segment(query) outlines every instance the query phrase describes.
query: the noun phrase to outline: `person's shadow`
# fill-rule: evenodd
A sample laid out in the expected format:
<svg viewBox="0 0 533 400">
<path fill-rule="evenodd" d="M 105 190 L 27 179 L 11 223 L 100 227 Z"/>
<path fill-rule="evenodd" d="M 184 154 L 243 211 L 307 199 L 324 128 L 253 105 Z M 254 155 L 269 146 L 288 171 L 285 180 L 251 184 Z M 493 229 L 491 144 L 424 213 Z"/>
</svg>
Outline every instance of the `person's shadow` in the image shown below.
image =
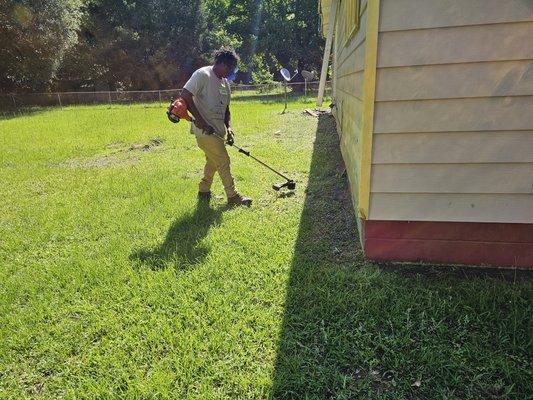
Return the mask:
<svg viewBox="0 0 533 400">
<path fill-rule="evenodd" d="M 209 253 L 210 248 L 201 242 L 207 235 L 211 227 L 220 223 L 224 207 L 213 208 L 208 202 L 199 200 L 194 211 L 173 222 L 169 228 L 165 238 L 164 242 L 154 249 L 142 249 L 135 252 L 130 256 L 131 261 L 135 261 L 140 265 L 145 265 L 155 270 L 167 268 L 170 265 L 178 269 L 187 269 L 201 263 Z"/>
</svg>

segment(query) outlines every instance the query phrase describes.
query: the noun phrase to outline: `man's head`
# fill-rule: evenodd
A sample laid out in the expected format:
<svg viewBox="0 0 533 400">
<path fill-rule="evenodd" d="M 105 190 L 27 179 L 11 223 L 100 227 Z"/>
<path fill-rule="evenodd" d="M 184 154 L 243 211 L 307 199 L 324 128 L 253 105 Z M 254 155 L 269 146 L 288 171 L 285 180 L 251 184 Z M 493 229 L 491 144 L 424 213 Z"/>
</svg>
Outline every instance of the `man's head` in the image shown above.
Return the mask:
<svg viewBox="0 0 533 400">
<path fill-rule="evenodd" d="M 222 47 L 214 53 L 214 61 L 215 73 L 221 78 L 226 78 L 236 69 L 239 58 L 235 51 L 231 48 Z"/>
</svg>

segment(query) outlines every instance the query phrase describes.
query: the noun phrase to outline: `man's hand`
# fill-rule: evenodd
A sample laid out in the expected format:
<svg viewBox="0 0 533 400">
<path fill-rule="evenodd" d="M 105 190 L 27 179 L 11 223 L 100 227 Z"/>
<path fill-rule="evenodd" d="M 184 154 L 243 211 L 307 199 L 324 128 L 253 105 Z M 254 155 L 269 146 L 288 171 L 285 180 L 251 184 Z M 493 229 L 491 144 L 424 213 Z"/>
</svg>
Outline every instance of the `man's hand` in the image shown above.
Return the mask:
<svg viewBox="0 0 533 400">
<path fill-rule="evenodd" d="M 209 134 L 214 133 L 214 129 L 209 125 L 207 123 L 204 119 L 200 114 L 194 103 L 193 97 L 192 93 L 187 90 L 188 89 L 183 89 L 180 95 L 185 101 L 187 105 L 188 109 L 191 113 L 193 115 L 194 119 L 193 123 L 200 129 Z"/>
<path fill-rule="evenodd" d="M 232 146 L 234 143 L 234 133 L 232 129 L 230 128 L 227 129 L 227 134 L 226 143 L 230 146 Z"/>
</svg>

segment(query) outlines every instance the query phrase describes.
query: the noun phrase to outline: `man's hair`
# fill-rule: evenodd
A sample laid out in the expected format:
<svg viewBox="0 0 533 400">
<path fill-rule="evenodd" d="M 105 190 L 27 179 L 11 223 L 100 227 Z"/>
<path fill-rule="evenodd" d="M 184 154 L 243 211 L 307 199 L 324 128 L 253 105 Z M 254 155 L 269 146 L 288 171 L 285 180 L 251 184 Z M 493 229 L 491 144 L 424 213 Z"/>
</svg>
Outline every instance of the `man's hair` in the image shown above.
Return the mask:
<svg viewBox="0 0 533 400">
<path fill-rule="evenodd" d="M 236 65 L 240 59 L 233 48 L 227 47 L 223 47 L 221 48 L 215 52 L 214 56 L 215 64 L 223 63 L 229 66 Z"/>
</svg>

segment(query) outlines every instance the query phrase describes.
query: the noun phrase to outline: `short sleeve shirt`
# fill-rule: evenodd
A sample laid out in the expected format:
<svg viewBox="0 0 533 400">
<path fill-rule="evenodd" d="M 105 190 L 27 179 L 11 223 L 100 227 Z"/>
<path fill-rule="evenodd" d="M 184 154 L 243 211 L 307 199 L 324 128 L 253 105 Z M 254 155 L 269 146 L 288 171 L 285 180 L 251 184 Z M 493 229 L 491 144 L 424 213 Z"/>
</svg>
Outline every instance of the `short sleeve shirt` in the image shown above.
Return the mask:
<svg viewBox="0 0 533 400">
<path fill-rule="evenodd" d="M 230 86 L 227 78 L 219 78 L 214 72 L 212 66 L 206 66 L 195 71 L 191 77 L 184 86 L 193 96 L 194 103 L 200 114 L 210 126 L 214 128 L 217 135 L 224 138 L 226 129 L 224 123 L 226 110 L 230 102 Z M 198 135 L 204 134 L 202 130 L 191 124 L 191 133 Z"/>
</svg>

